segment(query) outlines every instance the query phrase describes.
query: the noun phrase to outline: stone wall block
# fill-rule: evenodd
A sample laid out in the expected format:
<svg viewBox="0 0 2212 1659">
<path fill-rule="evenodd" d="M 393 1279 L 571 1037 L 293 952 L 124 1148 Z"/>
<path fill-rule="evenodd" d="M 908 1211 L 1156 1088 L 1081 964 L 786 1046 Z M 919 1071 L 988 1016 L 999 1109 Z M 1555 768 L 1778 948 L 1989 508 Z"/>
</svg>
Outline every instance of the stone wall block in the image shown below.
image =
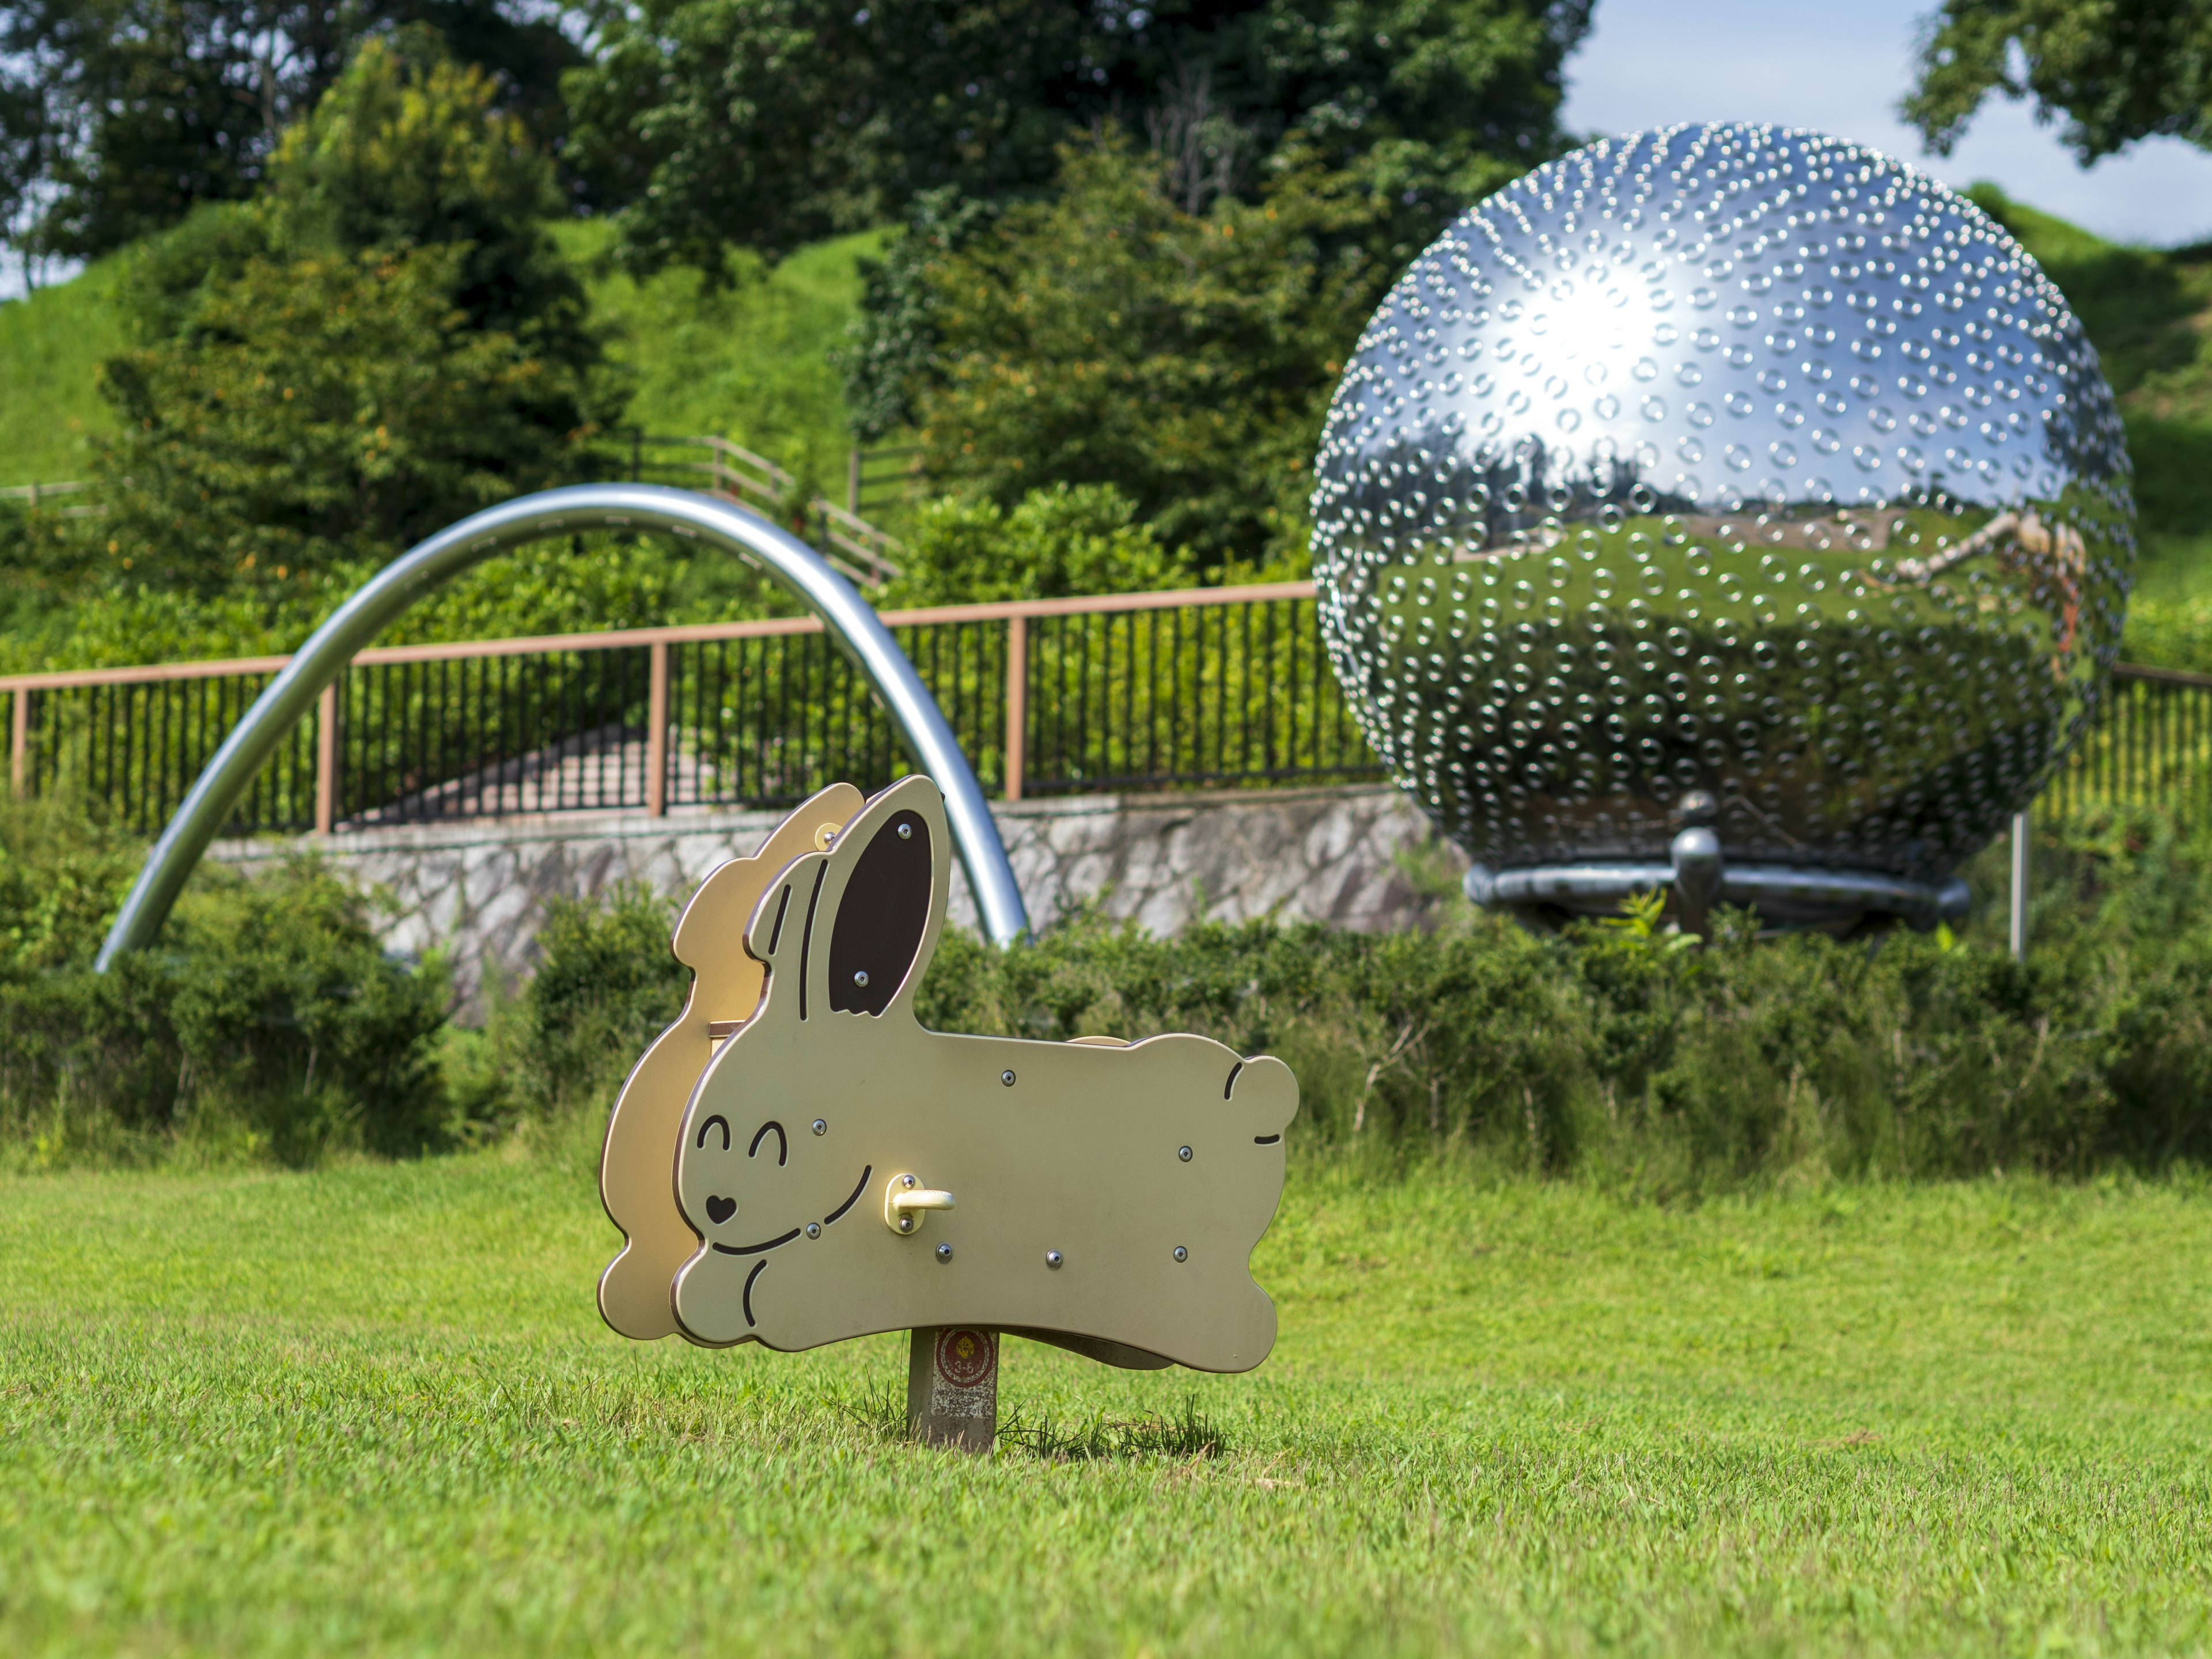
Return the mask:
<svg viewBox="0 0 2212 1659">
<path fill-rule="evenodd" d="M 1085 902 L 1097 901 L 1105 916 L 1168 937 L 1203 919 L 1237 924 L 1270 914 L 1371 932 L 1425 925 L 1434 901 L 1415 892 L 1396 867 L 1396 854 L 1435 839 L 1427 820 L 1395 789 L 1366 787 L 1139 797 L 1102 795 L 1000 805 L 993 809 L 1035 928 L 1048 929 Z M 479 1009 L 487 972 L 513 983 L 532 969 L 548 898 L 597 896 L 624 879 L 675 897 L 687 896 L 717 864 L 752 852 L 781 817 L 781 812 L 700 811 L 653 819 L 636 813 L 551 814 L 340 832 L 319 843 L 270 838 L 218 843 L 210 856 L 248 867 L 313 843 L 335 868 L 390 898 L 381 932 L 387 950 L 415 956 L 441 946 L 452 950 L 465 1017 Z M 976 914 L 963 872 L 955 865 L 951 919 L 972 929 Z"/>
</svg>

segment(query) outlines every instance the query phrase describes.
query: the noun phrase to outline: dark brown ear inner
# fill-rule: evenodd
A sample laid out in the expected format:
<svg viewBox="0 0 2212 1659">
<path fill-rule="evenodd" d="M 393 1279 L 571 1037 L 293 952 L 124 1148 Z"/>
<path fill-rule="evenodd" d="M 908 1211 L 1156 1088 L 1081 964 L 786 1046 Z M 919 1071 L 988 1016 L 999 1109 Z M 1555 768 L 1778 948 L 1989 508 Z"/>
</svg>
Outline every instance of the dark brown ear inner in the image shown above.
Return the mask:
<svg viewBox="0 0 2212 1659">
<path fill-rule="evenodd" d="M 933 884 L 933 853 L 927 823 L 911 811 L 899 812 L 879 826 L 860 854 L 839 903 L 830 947 L 829 996 L 832 1010 L 881 1015 L 915 963 L 927 925 Z"/>
</svg>

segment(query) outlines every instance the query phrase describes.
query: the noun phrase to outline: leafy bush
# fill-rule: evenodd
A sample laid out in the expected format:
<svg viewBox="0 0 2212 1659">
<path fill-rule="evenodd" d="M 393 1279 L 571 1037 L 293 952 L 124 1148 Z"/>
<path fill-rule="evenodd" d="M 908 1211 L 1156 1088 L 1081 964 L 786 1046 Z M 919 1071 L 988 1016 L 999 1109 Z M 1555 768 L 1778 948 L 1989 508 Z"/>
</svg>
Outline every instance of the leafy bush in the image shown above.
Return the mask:
<svg viewBox="0 0 2212 1659">
<path fill-rule="evenodd" d="M 210 210 L 144 251 L 125 285 L 139 345 L 103 366 L 103 392 L 122 419 L 100 459 L 108 551 L 141 580 L 207 592 L 240 586 L 275 592 L 334 563 L 386 559 L 414 540 L 496 500 L 574 475 L 608 392 L 581 289 L 541 222 L 559 204 L 551 167 L 516 118 L 496 112 L 491 77 L 449 61 L 427 32 L 406 31 L 394 42 L 369 39 L 309 117 L 288 133 L 270 164 L 267 189 L 251 204 Z"/>
<path fill-rule="evenodd" d="M 175 655 L 283 650 L 378 567 L 419 538 L 510 495 L 608 470 L 594 444 L 623 398 L 622 375 L 606 362 L 581 284 L 544 224 L 561 204 L 551 167 L 519 117 L 501 111 L 494 78 L 451 60 L 427 29 L 368 39 L 313 112 L 285 134 L 254 201 L 213 204 L 127 255 L 116 288 L 131 344 L 101 364 L 101 392 L 118 428 L 94 445 L 98 513 L 22 514 L 0 538 L 0 558 L 37 601 L 14 598 L 9 655 L 44 665 Z M 459 608 L 503 633 L 562 621 L 505 601 L 512 584 L 481 575 Z M 651 580 L 655 613 L 679 560 L 660 552 L 629 560 Z M 597 607 L 601 624 L 636 617 Z"/>
<path fill-rule="evenodd" d="M 1135 504 L 1110 485 L 1060 485 L 1030 491 L 1009 512 L 986 497 L 941 496 L 921 510 L 900 580 L 884 603 L 931 605 L 1006 599 L 1151 591 L 1192 586 L 1194 579 L 1185 561 L 1164 548 L 1151 526 L 1134 522 Z"/>
<path fill-rule="evenodd" d="M 412 966 L 387 957 L 377 945 L 365 898 L 313 859 L 296 860 L 256 880 L 215 866 L 202 870 L 154 948 L 122 958 L 106 975 L 91 972 L 91 960 L 144 850 L 50 806 L 0 813 L 0 1145 L 40 1163 L 81 1157 L 144 1157 L 182 1146 L 227 1146 L 234 1152 L 301 1164 L 347 1147 L 399 1155 L 444 1146 L 454 1137 L 436 1063 L 449 993 L 442 963 Z"/>
<path fill-rule="evenodd" d="M 1986 905 L 1974 936 L 1758 939 L 1747 916 L 1725 914 L 1705 951 L 1657 929 L 1653 908 L 1543 939 L 1460 905 L 1433 933 L 1358 934 L 1265 920 L 1158 939 L 1089 912 L 1005 952 L 949 933 L 920 992 L 921 1017 L 934 1029 L 1060 1038 L 1192 1030 L 1290 1060 L 1303 1085 L 1297 1141 L 1328 1158 L 1456 1146 L 1521 1168 L 1627 1183 L 1662 1196 L 1792 1177 L 1947 1176 L 2020 1165 L 2059 1173 L 2212 1158 L 2212 845 L 2185 840 L 2158 814 L 2107 809 L 2074 818 L 2042 838 L 2032 959 L 2015 964 L 1997 945 L 2002 904 Z M 675 905 L 635 884 L 550 908 L 536 975 L 479 1033 L 446 1031 L 443 972 L 388 961 L 375 947 L 366 902 L 310 860 L 257 881 L 204 871 L 155 948 L 95 977 L 88 957 L 137 862 L 136 849 L 54 812 L 0 816 L 0 1144 L 15 1158 L 127 1157 L 210 1146 L 301 1163 L 345 1147 L 404 1154 L 543 1124 L 592 1134 L 635 1059 L 682 1007 L 687 975 L 668 951 Z M 1974 873 L 1987 886 L 2002 857 L 1997 848 Z"/>
<path fill-rule="evenodd" d="M 610 1107 L 619 1085 L 646 1048 L 681 1012 L 690 977 L 670 950 L 677 906 L 638 884 L 621 883 L 596 901 L 554 898 L 537 940 L 540 961 L 522 994 L 519 1016 L 507 1028 L 519 1048 L 512 1071 L 531 1109 L 558 1112 L 579 1106 Z"/>
<path fill-rule="evenodd" d="M 1063 1037 L 1194 1030 L 1290 1059 L 1303 1082 L 1300 1138 L 1340 1149 L 1364 1140 L 1462 1144 L 1534 1169 L 1630 1179 L 1665 1192 L 1804 1171 L 1855 1176 L 1948 1175 L 2021 1164 L 2057 1171 L 2212 1157 L 2212 872 L 2205 848 L 2182 845 L 2154 815 L 2109 813 L 2071 824 L 2044 850 L 2050 873 L 2036 919 L 2038 950 L 2021 965 L 1996 949 L 1899 932 L 1869 942 L 1808 934 L 1761 941 L 1740 915 L 1701 952 L 1647 927 L 1581 925 L 1563 938 L 1537 939 L 1502 921 L 1465 911 L 1437 933 L 1364 935 L 1270 922 L 1196 927 L 1176 940 L 1157 940 L 1088 915 L 1001 955 L 965 937 L 948 938 L 922 991 L 924 1020 L 938 1028 Z"/>
</svg>

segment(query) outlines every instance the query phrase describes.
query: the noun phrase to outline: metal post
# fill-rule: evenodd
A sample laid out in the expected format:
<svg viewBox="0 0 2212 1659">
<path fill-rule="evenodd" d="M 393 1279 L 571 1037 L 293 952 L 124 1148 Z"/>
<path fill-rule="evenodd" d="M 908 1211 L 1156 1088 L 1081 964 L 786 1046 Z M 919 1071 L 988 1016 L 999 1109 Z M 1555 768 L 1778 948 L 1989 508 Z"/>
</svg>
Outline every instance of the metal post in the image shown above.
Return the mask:
<svg viewBox="0 0 2212 1659">
<path fill-rule="evenodd" d="M 667 809 L 667 736 L 669 719 L 669 677 L 670 646 L 665 641 L 655 641 L 649 647 L 648 725 L 646 750 L 647 812 L 655 817 L 665 815 Z"/>
<path fill-rule="evenodd" d="M 982 1455 L 993 1450 L 997 1423 L 997 1380 L 1000 1340 L 997 1332 L 959 1328 L 917 1328 L 911 1332 L 908 1406 L 908 1432 L 916 1439 Z"/>
<path fill-rule="evenodd" d="M 12 793 L 17 799 L 23 799 L 27 793 L 29 731 L 29 701 L 32 694 L 27 687 L 14 691 L 11 725 L 10 771 Z"/>
<path fill-rule="evenodd" d="M 1008 619 L 1006 701 L 1006 723 L 1004 775 L 1004 799 L 1009 802 L 1021 800 L 1024 784 L 1026 715 L 1027 617 L 1018 615 Z"/>
<path fill-rule="evenodd" d="M 2012 847 L 2009 930 L 2010 953 L 2015 961 L 2024 961 L 2027 951 L 2031 812 L 2025 811 L 2014 814 L 2012 822 Z"/>
<path fill-rule="evenodd" d="M 337 776 L 338 681 L 335 679 L 323 687 L 318 700 L 315 816 L 315 833 L 325 836 L 331 834 L 334 827 Z"/>
</svg>

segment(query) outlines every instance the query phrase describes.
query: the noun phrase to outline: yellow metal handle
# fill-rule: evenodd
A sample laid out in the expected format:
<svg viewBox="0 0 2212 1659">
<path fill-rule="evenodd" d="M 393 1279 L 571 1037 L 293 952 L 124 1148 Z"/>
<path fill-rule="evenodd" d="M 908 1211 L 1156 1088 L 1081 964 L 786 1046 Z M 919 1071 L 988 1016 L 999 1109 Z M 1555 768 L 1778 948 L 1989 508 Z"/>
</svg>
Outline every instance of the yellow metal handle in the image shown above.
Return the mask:
<svg viewBox="0 0 2212 1659">
<path fill-rule="evenodd" d="M 909 1173 L 894 1176 L 886 1188 L 884 1214 L 886 1224 L 902 1235 L 912 1235 L 917 1229 L 922 1218 L 921 1212 L 933 1210 L 947 1211 L 955 1208 L 955 1195 L 948 1191 L 921 1187 L 919 1177 Z"/>
</svg>

